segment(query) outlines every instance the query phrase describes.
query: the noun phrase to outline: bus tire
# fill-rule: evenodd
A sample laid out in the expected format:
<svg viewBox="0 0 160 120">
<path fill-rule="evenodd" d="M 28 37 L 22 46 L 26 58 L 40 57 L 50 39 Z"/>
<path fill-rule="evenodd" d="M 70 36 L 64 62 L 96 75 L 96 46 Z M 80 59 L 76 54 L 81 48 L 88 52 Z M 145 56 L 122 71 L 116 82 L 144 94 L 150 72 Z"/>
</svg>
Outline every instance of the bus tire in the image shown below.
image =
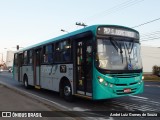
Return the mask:
<svg viewBox="0 0 160 120">
<path fill-rule="evenodd" d="M 62 87 L 60 93 L 61 91 L 60 95 L 64 97 L 63 98 L 67 101 L 72 102 L 73 100 L 72 89 L 69 81 L 68 80 L 64 80 Z"/>
<path fill-rule="evenodd" d="M 25 74 L 23 82 L 25 88 L 28 89 L 29 87 L 28 82 L 28 78 Z"/>
</svg>

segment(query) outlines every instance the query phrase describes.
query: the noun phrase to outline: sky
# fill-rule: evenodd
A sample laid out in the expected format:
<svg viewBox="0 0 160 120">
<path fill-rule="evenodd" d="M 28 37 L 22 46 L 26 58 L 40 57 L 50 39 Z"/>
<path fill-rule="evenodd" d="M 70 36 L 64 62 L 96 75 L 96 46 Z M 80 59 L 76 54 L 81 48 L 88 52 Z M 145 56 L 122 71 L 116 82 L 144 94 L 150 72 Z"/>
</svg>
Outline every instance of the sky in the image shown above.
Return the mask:
<svg viewBox="0 0 160 120">
<path fill-rule="evenodd" d="M 25 47 L 56 37 L 65 33 L 60 30 L 63 29 L 69 32 L 82 28 L 74 24 L 77 22 L 83 22 L 87 25 L 102 24 L 109 24 L 120 25 L 130 27 L 132 27 L 160 18 L 160 0 L 0 0 L 0 55 L 5 54 L 7 50 L 15 50 L 16 45 L 19 45 L 21 47 Z M 141 40 L 141 45 L 146 46 L 160 47 L 160 31 L 160 20 L 159 20 L 134 28 L 140 32 Z M 142 41 L 146 39 L 150 41 Z M 159 39 L 154 39 L 158 37 Z"/>
</svg>

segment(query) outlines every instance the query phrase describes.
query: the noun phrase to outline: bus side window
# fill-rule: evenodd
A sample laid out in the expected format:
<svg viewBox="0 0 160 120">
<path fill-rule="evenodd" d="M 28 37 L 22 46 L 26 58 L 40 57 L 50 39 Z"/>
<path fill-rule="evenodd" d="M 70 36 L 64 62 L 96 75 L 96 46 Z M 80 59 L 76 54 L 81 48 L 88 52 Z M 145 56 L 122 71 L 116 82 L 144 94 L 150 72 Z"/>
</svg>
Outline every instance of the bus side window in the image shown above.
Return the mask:
<svg viewBox="0 0 160 120">
<path fill-rule="evenodd" d="M 48 59 L 48 63 L 53 63 L 53 45 L 51 44 L 47 46 L 47 51 Z"/>
<path fill-rule="evenodd" d="M 53 63 L 53 47 L 51 43 L 50 45 L 44 46 L 43 51 L 43 63 Z"/>
<path fill-rule="evenodd" d="M 44 46 L 43 49 L 43 54 L 42 63 L 46 63 L 47 59 L 46 61 L 46 46 Z"/>
<path fill-rule="evenodd" d="M 28 52 L 26 51 L 24 51 L 23 56 L 24 57 L 23 62 L 24 65 L 27 65 L 28 61 Z"/>
<path fill-rule="evenodd" d="M 33 58 L 32 60 L 32 49 L 31 51 L 30 49 L 29 54 L 28 60 L 29 64 L 32 64 L 33 60 L 32 62 Z"/>
<path fill-rule="evenodd" d="M 66 62 L 70 62 L 71 60 L 71 40 L 68 40 L 64 41 L 64 42 L 63 46 L 64 44 L 63 50 L 63 54 L 62 52 L 63 56 L 63 61 Z"/>
<path fill-rule="evenodd" d="M 60 42 L 56 42 L 58 43 L 55 43 L 55 47 L 54 56 L 54 62 L 62 62 L 59 60 L 61 60 L 60 47 Z"/>
<path fill-rule="evenodd" d="M 17 66 L 18 66 L 18 54 L 15 54 L 14 57 L 14 65 Z"/>
<path fill-rule="evenodd" d="M 54 57 L 55 55 L 54 60 L 56 62 L 62 62 L 63 63 L 72 61 L 71 60 L 71 40 L 68 39 L 60 42 L 55 43 L 55 46 Z"/>
</svg>

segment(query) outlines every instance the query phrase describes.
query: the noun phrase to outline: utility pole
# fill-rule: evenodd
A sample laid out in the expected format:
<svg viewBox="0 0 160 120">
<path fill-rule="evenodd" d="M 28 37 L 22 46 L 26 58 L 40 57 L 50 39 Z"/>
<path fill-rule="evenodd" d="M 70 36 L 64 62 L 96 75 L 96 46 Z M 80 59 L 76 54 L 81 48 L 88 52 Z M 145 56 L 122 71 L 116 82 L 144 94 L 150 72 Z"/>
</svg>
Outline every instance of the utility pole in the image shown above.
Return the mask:
<svg viewBox="0 0 160 120">
<path fill-rule="evenodd" d="M 16 45 L 16 47 L 11 47 L 17 49 L 17 51 L 21 48 L 25 48 L 23 47 L 18 46 L 20 45 Z"/>
<path fill-rule="evenodd" d="M 83 26 L 85 28 L 87 25 L 85 23 L 81 22 L 76 22 L 76 25 L 79 26 Z"/>
<path fill-rule="evenodd" d="M 17 50 L 19 50 L 19 45 L 16 46 Z"/>
</svg>

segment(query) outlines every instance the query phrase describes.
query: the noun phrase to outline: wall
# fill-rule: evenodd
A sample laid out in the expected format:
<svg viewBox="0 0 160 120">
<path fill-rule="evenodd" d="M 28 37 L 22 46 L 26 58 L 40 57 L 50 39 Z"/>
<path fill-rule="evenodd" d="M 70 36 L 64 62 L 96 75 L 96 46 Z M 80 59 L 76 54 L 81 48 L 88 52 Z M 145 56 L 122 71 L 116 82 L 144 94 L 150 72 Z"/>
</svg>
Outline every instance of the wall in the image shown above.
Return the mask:
<svg viewBox="0 0 160 120">
<path fill-rule="evenodd" d="M 152 68 L 155 64 L 156 65 L 160 66 L 160 48 L 154 47 L 141 46 L 142 61 L 143 67 L 143 72 L 146 73 L 152 73 Z"/>
<path fill-rule="evenodd" d="M 12 67 L 13 65 L 14 52 L 12 51 L 7 51 L 6 62 L 6 66 L 8 67 Z"/>
</svg>

